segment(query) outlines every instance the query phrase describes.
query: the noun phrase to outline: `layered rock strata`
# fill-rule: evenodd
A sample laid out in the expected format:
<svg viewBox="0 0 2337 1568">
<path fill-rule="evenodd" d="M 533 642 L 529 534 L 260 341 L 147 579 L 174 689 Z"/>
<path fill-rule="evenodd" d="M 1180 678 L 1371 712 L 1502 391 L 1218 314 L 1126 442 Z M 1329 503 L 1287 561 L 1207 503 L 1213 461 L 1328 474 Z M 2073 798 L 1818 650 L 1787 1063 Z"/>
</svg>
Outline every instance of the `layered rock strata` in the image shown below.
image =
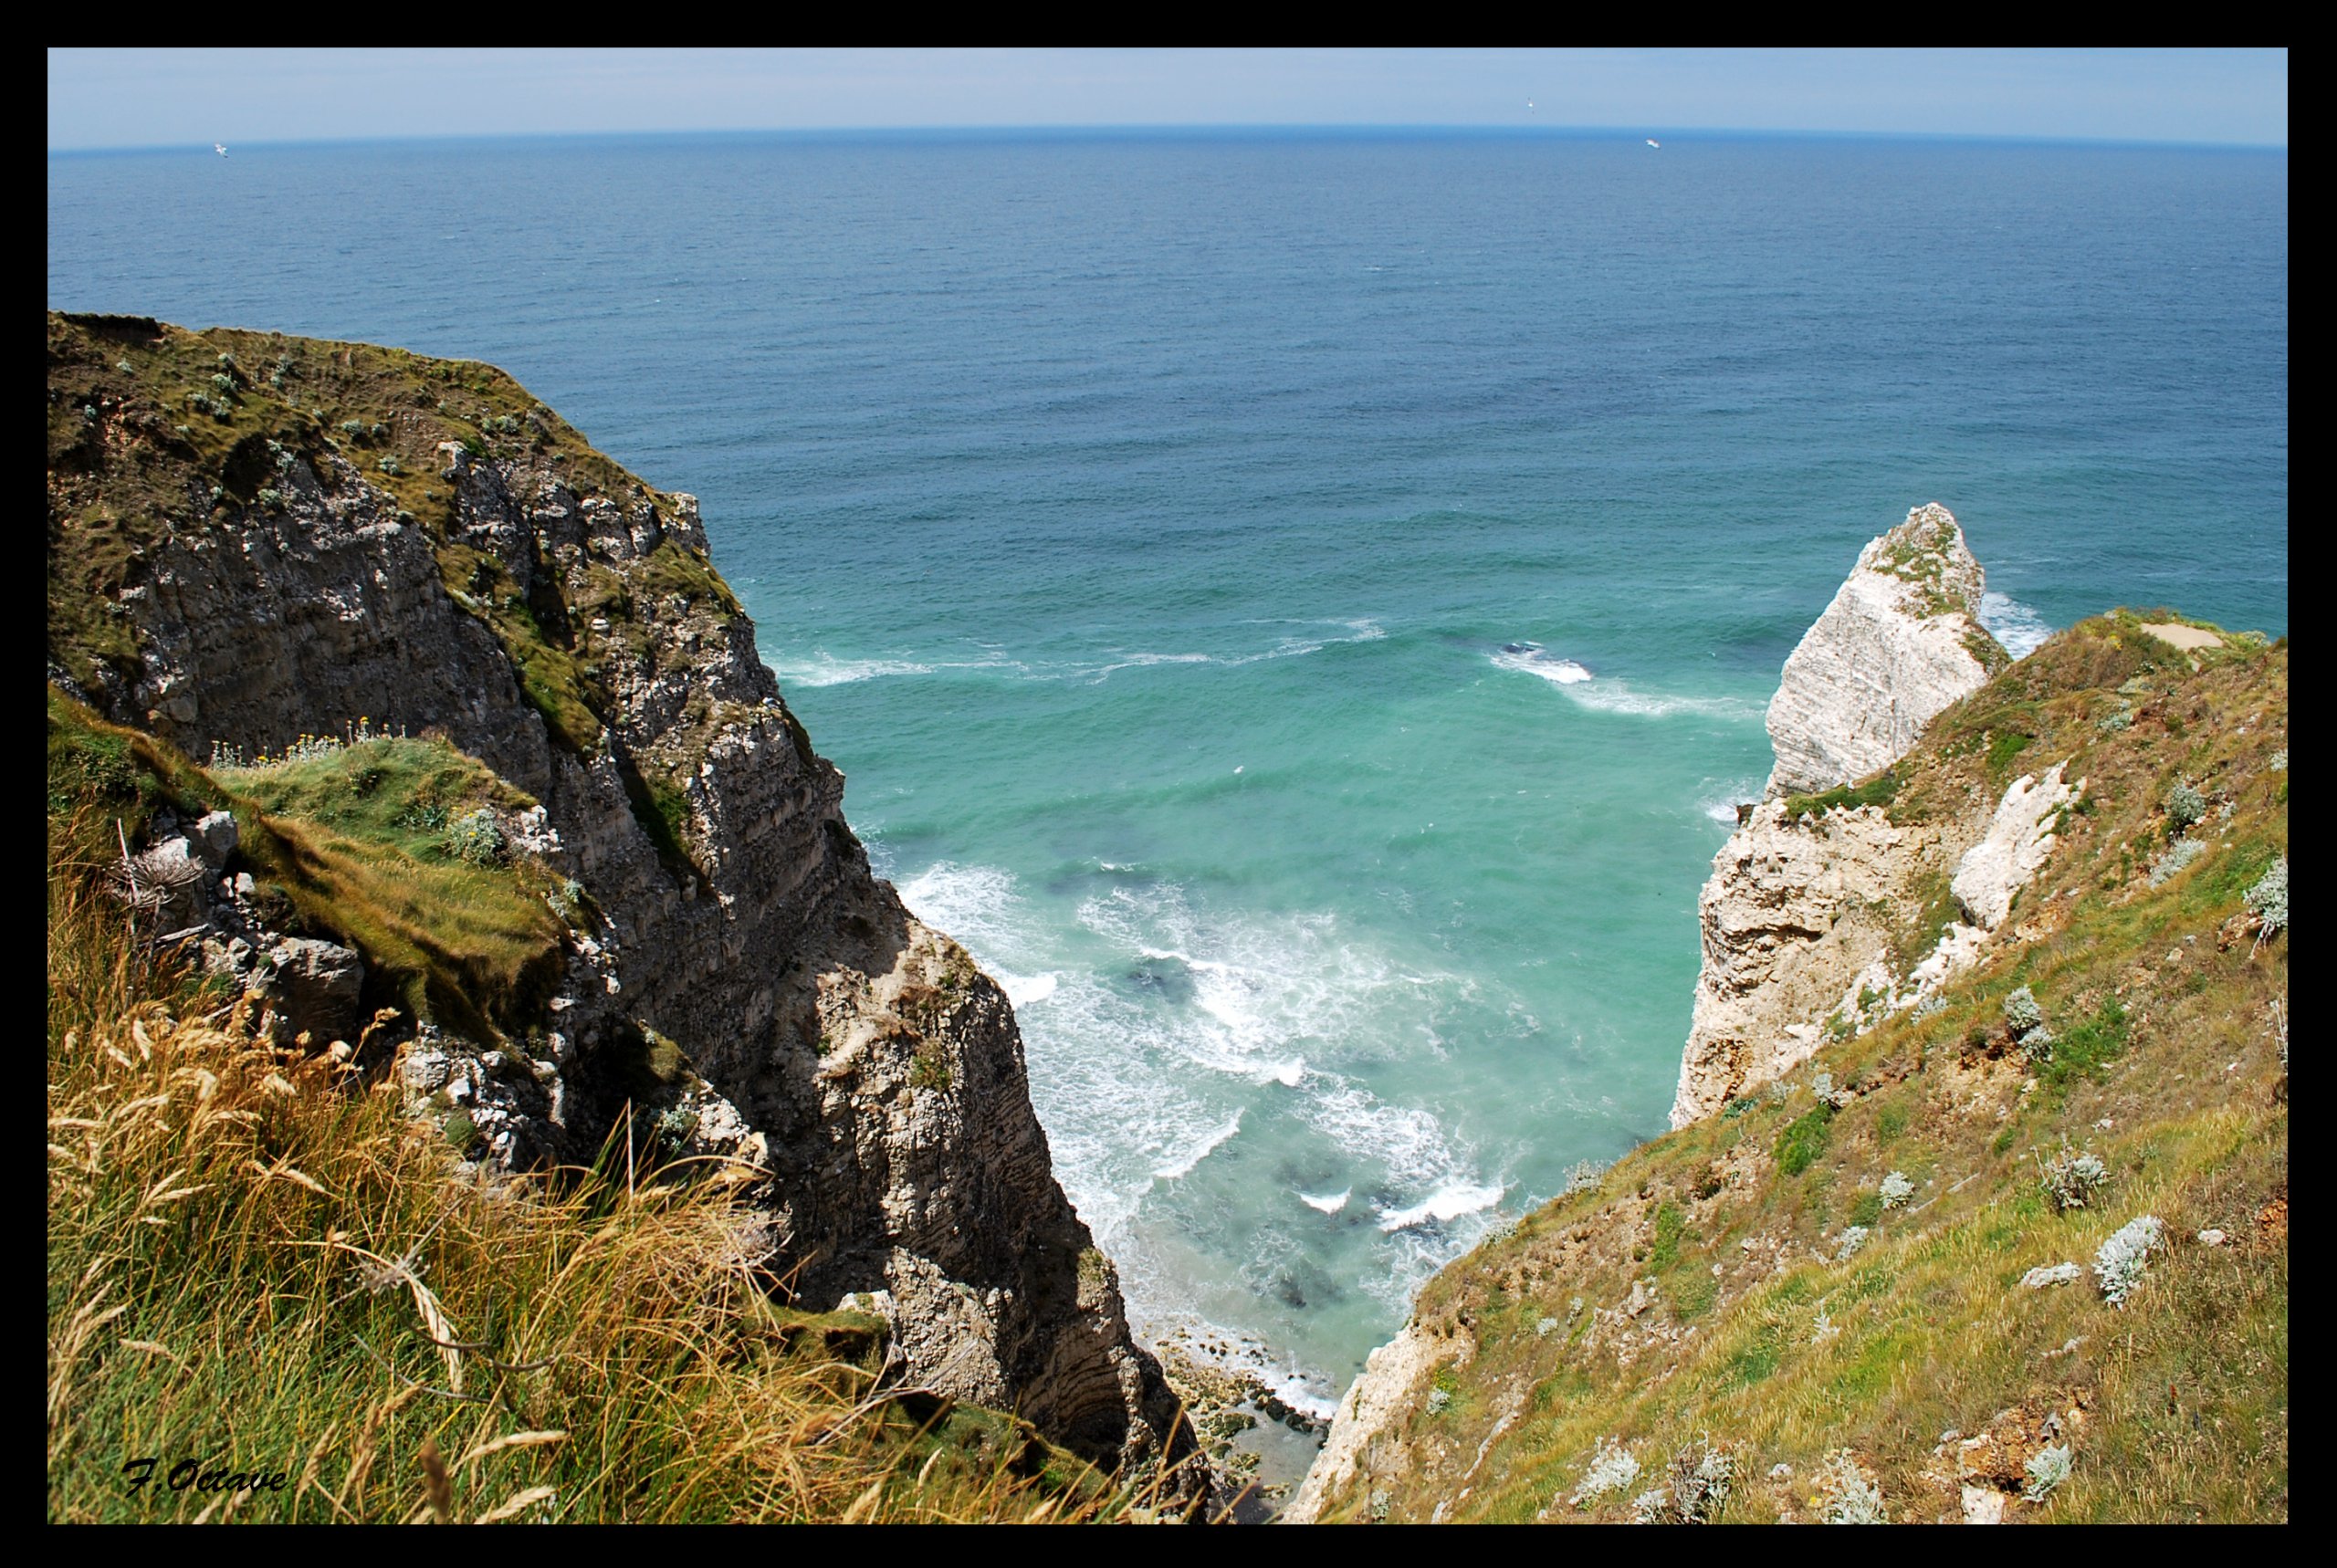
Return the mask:
<svg viewBox="0 0 2337 1568">
<path fill-rule="evenodd" d="M 1671 1124 L 1679 1128 L 1721 1109 L 1730 1098 L 1787 1071 L 1818 1050 L 1846 988 L 1883 957 L 1887 928 L 1868 911 L 1900 898 L 1911 864 L 1920 863 L 1914 835 L 1893 826 L 1877 808 L 1829 812 L 1821 827 L 1788 818 L 1782 801 L 1762 803 L 1723 847 L 1700 897 L 1703 955 Z"/>
<path fill-rule="evenodd" d="M 1115 1272 L 1061 1191 L 1028 1092 L 1022 1044 L 1007 998 L 954 942 L 920 925 L 871 867 L 840 810 L 843 777 L 812 748 L 756 651 L 754 629 L 711 569 L 694 498 L 589 479 L 542 439 L 439 446 L 444 517 L 424 526 L 295 406 L 261 459 L 267 488 L 244 500 L 199 470 L 146 528 L 104 611 L 136 653 L 78 684 L 53 660 L 49 673 L 116 720 L 152 730 L 196 758 L 368 724 L 375 730 L 437 731 L 542 804 L 530 842 L 598 911 L 571 940 L 565 980 L 531 1046 L 424 1036 L 409 1053 L 408 1082 L 443 1094 L 458 1082 L 502 1157 L 588 1157 L 617 1120 L 662 1107 L 699 1147 L 749 1155 L 767 1168 L 764 1264 L 812 1308 L 866 1292 L 890 1312 L 908 1383 L 1024 1415 L 1056 1440 L 1106 1464 L 1184 1453 L 1191 1446 L 1155 1361 L 1131 1339 Z M 92 401 L 76 465 L 94 475 L 164 472 L 171 438 L 129 398 Z M 51 318 L 52 398 L 59 361 L 131 372 L 190 335 L 117 318 L 82 341 Z M 687 1067 L 670 1085 L 642 1087 L 624 1066 L 647 1039 L 675 1045 Z M 377 350 L 278 340 L 364 373 L 432 364 Z M 239 409 L 257 405 L 261 391 L 234 369 Z"/>
</svg>

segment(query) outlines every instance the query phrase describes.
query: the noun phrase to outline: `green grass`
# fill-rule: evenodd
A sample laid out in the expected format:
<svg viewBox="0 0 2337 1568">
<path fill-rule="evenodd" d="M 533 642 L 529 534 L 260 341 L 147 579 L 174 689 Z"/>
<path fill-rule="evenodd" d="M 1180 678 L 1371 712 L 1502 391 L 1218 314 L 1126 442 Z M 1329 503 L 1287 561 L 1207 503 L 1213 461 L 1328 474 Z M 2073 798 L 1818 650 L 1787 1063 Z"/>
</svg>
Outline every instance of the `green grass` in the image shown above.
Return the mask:
<svg viewBox="0 0 2337 1568">
<path fill-rule="evenodd" d="M 1830 1106 L 1821 1104 L 1791 1122 L 1778 1136 L 1776 1152 L 1777 1167 L 1783 1175 L 1797 1176 L 1807 1170 L 1826 1150 L 1834 1112 Z"/>
<path fill-rule="evenodd" d="M 1806 814 L 1821 815 L 1836 808 L 1854 810 L 1871 806 L 1888 806 L 1895 798 L 1902 781 L 1894 771 L 1888 768 L 1860 785 L 1848 785 L 1818 793 L 1787 796 L 1784 810 L 1788 821 Z"/>
<path fill-rule="evenodd" d="M 206 770 L 155 738 L 110 724 L 52 689 L 48 702 L 51 856 L 100 865 L 113 858 L 107 841 L 125 837 L 132 846 L 152 810 L 166 802 L 188 818 L 215 808 L 232 810 L 239 825 L 238 864 L 255 874 L 261 902 L 291 934 L 321 936 L 356 946 L 367 962 L 368 1007 L 393 1006 L 486 1041 L 537 1024 L 561 970 L 564 925 L 548 901 L 559 883 L 540 863 L 474 866 L 450 853 L 444 832 L 419 824 L 485 804 L 514 810 L 532 803 L 445 742 L 376 738 L 289 766 Z"/>
<path fill-rule="evenodd" d="M 1659 1271 L 1669 1269 L 1678 1261 L 1681 1238 L 1685 1228 L 1684 1218 L 1677 1205 L 1666 1203 L 1659 1207 L 1654 1218 L 1652 1239 L 1648 1257 L 1651 1269 Z"/>
<path fill-rule="evenodd" d="M 2049 1057 L 2038 1076 L 2058 1089 L 2082 1076 L 2100 1082 L 2108 1064 L 2123 1053 L 2129 1035 L 2129 1019 L 2124 1006 L 2116 996 L 2106 998 L 2090 1018 L 2055 1036 Z"/>
<path fill-rule="evenodd" d="M 2017 730 L 2007 729 L 1992 735 L 1986 759 L 1986 768 L 1992 777 L 2009 777 L 2013 761 L 2034 742 L 2035 737 Z"/>
</svg>

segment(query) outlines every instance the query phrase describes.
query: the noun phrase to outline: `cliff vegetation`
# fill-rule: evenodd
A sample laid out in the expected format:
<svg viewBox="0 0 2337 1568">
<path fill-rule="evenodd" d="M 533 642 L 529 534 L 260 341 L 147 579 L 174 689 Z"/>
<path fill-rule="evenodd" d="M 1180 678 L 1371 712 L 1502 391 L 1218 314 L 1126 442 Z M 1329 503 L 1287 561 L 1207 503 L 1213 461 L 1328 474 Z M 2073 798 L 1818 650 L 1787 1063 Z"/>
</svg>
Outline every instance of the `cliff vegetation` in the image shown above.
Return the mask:
<svg viewBox="0 0 2337 1568">
<path fill-rule="evenodd" d="M 904 1385 L 886 1362 L 883 1318 L 781 1307 L 754 1265 L 749 1166 L 669 1159 L 655 1140 L 613 1142 L 590 1168 L 493 1180 L 458 1158 L 457 1132 L 409 1117 L 388 1082 L 368 1091 L 347 1057 L 270 1043 L 240 997 L 224 997 L 124 925 L 120 904 L 101 892 L 109 860 L 86 854 L 107 803 L 82 793 L 53 817 L 49 924 L 47 1461 L 49 1519 L 67 1521 L 965 1521 L 1141 1518 L 1145 1501 L 1014 1419 Z M 138 784 L 172 787 L 141 768 Z"/>
<path fill-rule="evenodd" d="M 2006 794 L 2053 763 L 2085 787 L 2054 810 L 2051 857 L 2015 894 L 2005 925 L 1921 998 L 1875 990 L 1824 1020 L 1814 1055 L 1582 1182 L 1436 1277 L 1368 1391 L 1381 1409 L 1310 1482 L 1323 1517 L 1360 1521 L 2274 1521 L 2288 1517 L 2288 648 L 2211 628 L 2185 650 L 2144 629 L 2189 624 L 2165 612 L 2118 612 L 2077 625 L 1939 714 L 1913 751 L 1874 779 L 1787 802 L 1788 831 L 1819 836 L 1881 816 L 1902 850 L 1972 843 Z M 1957 913 L 1938 855 L 1907 892 L 1863 913 L 1911 967 Z"/>
</svg>

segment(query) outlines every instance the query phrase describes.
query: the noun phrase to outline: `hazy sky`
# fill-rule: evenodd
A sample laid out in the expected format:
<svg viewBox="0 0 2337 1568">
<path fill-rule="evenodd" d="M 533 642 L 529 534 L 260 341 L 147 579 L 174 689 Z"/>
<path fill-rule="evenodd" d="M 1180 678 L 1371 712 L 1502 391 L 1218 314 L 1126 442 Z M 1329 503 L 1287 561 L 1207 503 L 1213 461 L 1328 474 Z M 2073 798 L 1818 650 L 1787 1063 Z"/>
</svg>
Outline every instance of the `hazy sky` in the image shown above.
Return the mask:
<svg viewBox="0 0 2337 1568">
<path fill-rule="evenodd" d="M 586 49 L 141 49 L 48 51 L 49 150 L 444 135 L 755 129 L 1258 125 L 1598 127 L 1657 133 L 1697 129 L 1894 132 L 2288 144 L 2288 58 L 2286 50 L 1587 50 Z"/>
</svg>

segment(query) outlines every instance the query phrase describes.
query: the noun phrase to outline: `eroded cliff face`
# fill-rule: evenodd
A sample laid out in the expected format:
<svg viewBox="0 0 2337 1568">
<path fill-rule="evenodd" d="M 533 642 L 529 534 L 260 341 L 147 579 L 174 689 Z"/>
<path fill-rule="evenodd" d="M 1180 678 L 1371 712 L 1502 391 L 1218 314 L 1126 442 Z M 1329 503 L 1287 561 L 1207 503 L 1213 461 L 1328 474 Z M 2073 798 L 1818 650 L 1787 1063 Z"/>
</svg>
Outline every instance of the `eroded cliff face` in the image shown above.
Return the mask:
<svg viewBox="0 0 2337 1568">
<path fill-rule="evenodd" d="M 1837 788 L 1886 768 L 1907 754 L 1933 717 L 1983 685 L 2007 657 L 1975 620 L 1983 577 L 1951 513 L 1935 504 L 1912 509 L 1906 521 L 1870 543 L 1832 601 L 1788 658 L 1767 721 L 1777 759 L 1766 796 L 1725 843 L 1700 895 L 1703 956 L 1671 1124 L 1682 1128 L 1808 1058 L 1829 1039 L 1852 1035 L 1920 996 L 1904 936 L 1934 897 L 1926 883 L 1960 862 L 1985 827 L 1956 813 L 1920 823 L 1896 824 L 1882 806 L 1846 800 L 1788 810 L 1790 793 Z M 2010 895 L 2001 888 L 1925 978 L 1934 980 L 1976 950 L 1975 939 L 2002 922 Z M 1966 882 L 1998 885 L 2014 862 L 1992 860 Z M 2034 853 L 2022 860 L 2021 881 L 2042 862 Z"/>
<path fill-rule="evenodd" d="M 1904 755 L 1934 716 L 1980 685 L 2007 660 L 1977 620 L 1985 577 L 1948 509 L 1934 503 L 1912 509 L 1905 521 L 1868 544 L 1833 600 L 1789 656 L 1766 718 L 1776 757 L 1767 796 L 1827 789 L 1863 778 Z"/>
<path fill-rule="evenodd" d="M 218 744 L 253 754 L 305 733 L 434 728 L 542 804 L 540 817 L 507 825 L 585 897 L 557 996 L 525 1042 L 424 1037 L 403 1065 L 416 1089 L 459 1089 L 497 1158 L 587 1157 L 621 1116 L 664 1113 L 691 1149 L 745 1155 L 768 1170 L 763 1261 L 812 1307 L 868 1291 L 892 1316 L 907 1382 L 1022 1414 L 1060 1442 L 1111 1464 L 1190 1448 L 1156 1363 L 1130 1338 L 1115 1273 L 1057 1185 L 1028 1092 L 1022 1041 L 1007 998 L 955 943 L 917 923 L 871 868 L 840 811 L 843 781 L 784 706 L 747 620 L 709 564 L 694 498 L 655 492 L 546 438 L 550 417 L 482 414 L 481 429 L 519 431 L 520 440 L 435 444 L 426 489 L 394 455 L 368 471 L 299 404 L 345 394 L 333 366 L 400 374 L 434 363 L 358 346 L 266 340 L 294 383 L 274 426 L 238 442 L 224 464 L 141 399 L 198 336 L 148 323 L 90 330 L 51 318 L 52 406 L 60 373 L 106 376 L 117 353 L 125 391 L 93 397 L 60 466 L 52 414 L 51 545 L 57 551 L 135 476 L 150 498 L 118 570 L 93 574 L 109 658 L 60 664 L 53 624 L 50 673 L 118 721 L 153 730 L 201 761 Z M 405 446 L 439 433 L 416 414 L 374 423 L 372 440 Z M 246 369 L 231 367 L 237 426 L 265 395 Z M 218 483 L 250 445 L 265 487 Z M 640 1061 L 669 1052 L 650 1078 Z"/>
<path fill-rule="evenodd" d="M 1334 1418 L 1329 1436 L 1281 1519 L 1285 1523 L 1319 1523 L 1329 1501 L 1350 1489 L 1368 1467 L 1377 1441 L 1403 1421 L 1418 1399 L 1420 1387 L 1440 1365 L 1455 1362 L 1464 1364 L 1473 1345 L 1464 1338 L 1441 1339 L 1425 1325 L 1412 1321 L 1392 1341 L 1370 1352 L 1365 1370 L 1349 1386 Z"/>
<path fill-rule="evenodd" d="M 1787 818 L 1782 801 L 1762 803 L 1724 845 L 1700 897 L 1703 947 L 1691 1029 L 1670 1124 L 1676 1129 L 1722 1108 L 1730 1098 L 1784 1072 L 1818 1049 L 1848 988 L 1855 1019 L 1875 1008 L 1857 1009 L 1860 977 L 1878 998 L 1888 992 L 1889 927 L 1872 911 L 1902 900 L 1914 870 L 1939 862 L 1938 835 L 1899 830 L 1876 808 L 1835 811 L 1811 824 Z"/>
</svg>

